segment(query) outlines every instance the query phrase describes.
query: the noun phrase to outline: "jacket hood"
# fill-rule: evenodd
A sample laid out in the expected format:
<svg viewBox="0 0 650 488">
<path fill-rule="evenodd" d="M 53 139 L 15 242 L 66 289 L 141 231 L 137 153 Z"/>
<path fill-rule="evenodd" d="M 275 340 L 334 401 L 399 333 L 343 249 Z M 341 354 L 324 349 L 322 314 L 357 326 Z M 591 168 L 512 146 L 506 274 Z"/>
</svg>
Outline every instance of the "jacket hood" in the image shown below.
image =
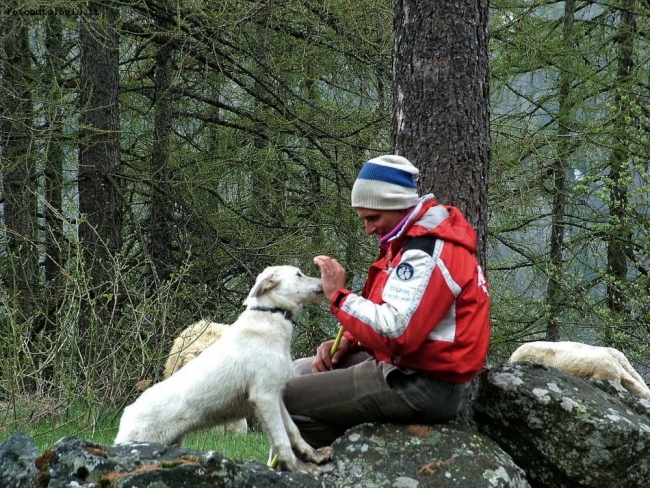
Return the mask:
<svg viewBox="0 0 650 488">
<path fill-rule="evenodd" d="M 465 248 L 474 255 L 477 249 L 477 236 L 475 230 L 458 208 L 451 206 L 438 204 L 432 195 L 424 195 L 401 230 L 391 241 L 407 235 L 411 237 L 430 235 L 441 240 L 459 245 Z"/>
</svg>

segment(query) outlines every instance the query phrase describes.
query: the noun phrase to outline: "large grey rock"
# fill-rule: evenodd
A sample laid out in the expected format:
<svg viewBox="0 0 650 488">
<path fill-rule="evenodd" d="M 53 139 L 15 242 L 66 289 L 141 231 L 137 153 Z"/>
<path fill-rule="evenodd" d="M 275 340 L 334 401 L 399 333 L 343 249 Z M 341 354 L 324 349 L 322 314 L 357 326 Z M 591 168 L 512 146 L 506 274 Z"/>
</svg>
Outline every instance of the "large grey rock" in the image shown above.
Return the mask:
<svg viewBox="0 0 650 488">
<path fill-rule="evenodd" d="M 120 446 L 103 446 L 75 437 L 64 437 L 33 460 L 38 470 L 29 476 L 23 476 L 26 482 L 22 486 L 57 488 L 76 486 L 96 487 L 109 486 L 117 488 L 212 487 L 315 487 L 321 486 L 316 478 L 301 473 L 279 473 L 261 464 L 230 460 L 214 452 L 199 452 L 178 448 L 170 448 L 162 445 L 145 443 Z"/>
<path fill-rule="evenodd" d="M 23 477 L 28 470 L 35 472 L 34 461 L 38 454 L 37 447 L 35 443 L 30 437 L 23 433 L 18 433 L 5 440 L 0 446 L 0 487 L 11 487 L 30 486 L 19 484 L 23 482 L 19 478 Z"/>
<path fill-rule="evenodd" d="M 525 474 L 497 444 L 460 421 L 437 425 L 419 425 L 365 424 L 352 428 L 334 443 L 333 462 L 336 468 L 322 476 L 323 487 L 358 488 L 400 487 L 405 488 L 428 487 L 514 487 L 529 487 Z"/>
<path fill-rule="evenodd" d="M 461 421 L 444 425 L 430 426 L 403 426 L 387 424 L 366 424 L 355 427 L 334 444 L 334 461 L 324 468 L 328 471 L 320 478 L 300 474 L 274 471 L 258 463 L 229 460 L 214 452 L 198 452 L 152 444 L 137 444 L 105 447 L 77 437 L 65 437 L 38 456 L 32 451 L 32 463 L 37 469 L 26 470 L 20 477 L 24 487 L 60 488 L 74 486 L 129 488 L 202 487 L 333 487 L 406 487 L 428 486 L 451 487 L 528 487 L 524 474 L 496 444 Z"/>
<path fill-rule="evenodd" d="M 637 488 L 650 486 L 650 418 L 645 414 L 647 401 L 635 399 L 609 383 L 582 380 L 559 370 L 525 362 L 512 364 L 508 363 L 489 368 L 481 373 L 481 383 L 474 407 L 475 415 L 480 431 L 497 442 L 526 472 L 532 487 L 598 487 Z"/>
</svg>

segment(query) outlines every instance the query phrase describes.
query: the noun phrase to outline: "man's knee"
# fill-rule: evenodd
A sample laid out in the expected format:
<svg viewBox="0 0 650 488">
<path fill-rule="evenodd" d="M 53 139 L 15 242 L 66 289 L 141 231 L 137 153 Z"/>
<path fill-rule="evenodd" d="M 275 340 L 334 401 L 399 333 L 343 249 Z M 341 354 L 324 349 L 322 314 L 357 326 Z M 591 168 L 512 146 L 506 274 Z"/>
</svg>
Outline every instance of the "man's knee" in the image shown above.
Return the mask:
<svg viewBox="0 0 650 488">
<path fill-rule="evenodd" d="M 312 357 L 305 357 L 307 358 L 302 358 L 294 360 L 293 364 L 295 376 L 301 376 L 312 373 L 312 366 L 314 358 Z"/>
</svg>

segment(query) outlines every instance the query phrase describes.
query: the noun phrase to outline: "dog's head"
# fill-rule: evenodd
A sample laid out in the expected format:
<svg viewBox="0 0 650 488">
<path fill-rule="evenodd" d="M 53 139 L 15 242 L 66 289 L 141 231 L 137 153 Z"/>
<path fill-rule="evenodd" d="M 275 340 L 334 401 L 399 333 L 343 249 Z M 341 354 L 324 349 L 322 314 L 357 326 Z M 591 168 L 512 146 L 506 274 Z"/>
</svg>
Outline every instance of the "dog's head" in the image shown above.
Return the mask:
<svg viewBox="0 0 650 488">
<path fill-rule="evenodd" d="M 306 276 L 299 268 L 291 266 L 273 266 L 267 268 L 259 274 L 254 285 L 244 303 L 247 307 L 252 305 L 282 308 L 288 310 L 294 316 L 306 305 L 324 298 L 321 279 Z"/>
</svg>

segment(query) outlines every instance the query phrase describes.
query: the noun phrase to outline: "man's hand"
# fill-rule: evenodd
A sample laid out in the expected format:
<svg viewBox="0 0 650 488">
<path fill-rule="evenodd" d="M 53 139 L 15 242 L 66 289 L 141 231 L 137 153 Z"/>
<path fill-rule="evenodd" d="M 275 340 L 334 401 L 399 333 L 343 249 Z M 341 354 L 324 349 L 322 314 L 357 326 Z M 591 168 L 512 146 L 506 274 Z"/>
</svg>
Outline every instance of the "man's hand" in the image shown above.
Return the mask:
<svg viewBox="0 0 650 488">
<path fill-rule="evenodd" d="M 334 369 L 335 366 L 348 351 L 351 343 L 351 341 L 345 337 L 342 337 L 338 347 L 334 355 L 330 357 L 331 348 L 335 341 L 334 340 L 330 340 L 323 343 L 318 347 L 316 353 L 312 366 L 312 372 L 315 373 L 327 371 Z"/>
<path fill-rule="evenodd" d="M 338 289 L 345 287 L 346 279 L 346 270 L 337 260 L 327 256 L 321 255 L 314 258 L 314 264 L 320 267 L 322 284 L 325 297 L 330 301 L 332 296 Z"/>
</svg>

